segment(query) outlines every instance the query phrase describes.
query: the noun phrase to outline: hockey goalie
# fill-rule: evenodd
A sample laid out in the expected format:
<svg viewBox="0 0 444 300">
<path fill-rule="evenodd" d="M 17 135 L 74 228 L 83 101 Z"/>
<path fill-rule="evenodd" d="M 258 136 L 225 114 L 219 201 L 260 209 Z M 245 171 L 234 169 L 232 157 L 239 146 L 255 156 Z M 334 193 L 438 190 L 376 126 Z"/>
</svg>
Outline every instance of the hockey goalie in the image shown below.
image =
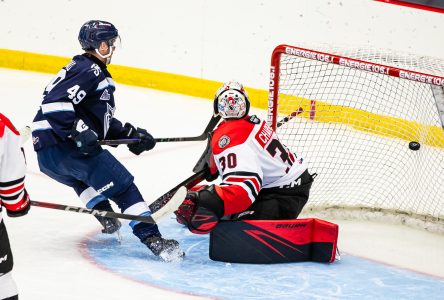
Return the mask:
<svg viewBox="0 0 444 300">
<path fill-rule="evenodd" d="M 205 179 L 210 182 L 220 177 L 222 181 L 219 185 L 198 186 L 189 191 L 186 199 L 175 213 L 179 223 L 186 225 L 191 232 L 199 234 L 210 233 L 210 258 L 218 261 L 249 263 L 274 263 L 312 260 L 330 262 L 334 261 L 338 231 L 337 225 L 325 221 L 314 219 L 296 220 L 308 199 L 311 186 L 315 177 L 310 174 L 304 158 L 290 151 L 279 139 L 277 135 L 266 122 L 253 115 L 249 115 L 250 102 L 246 91 L 240 83 L 232 81 L 226 83 L 217 90 L 214 101 L 214 114 L 221 116 L 223 120 L 209 138 L 207 148 L 195 168 L 195 172 L 203 168 L 207 170 Z"/>
</svg>

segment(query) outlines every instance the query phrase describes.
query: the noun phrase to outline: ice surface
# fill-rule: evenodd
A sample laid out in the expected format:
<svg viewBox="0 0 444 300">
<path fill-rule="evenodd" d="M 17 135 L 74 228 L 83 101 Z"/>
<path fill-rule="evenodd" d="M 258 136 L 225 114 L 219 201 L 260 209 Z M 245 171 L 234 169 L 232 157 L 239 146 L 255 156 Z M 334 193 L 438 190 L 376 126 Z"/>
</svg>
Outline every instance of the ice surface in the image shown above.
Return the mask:
<svg viewBox="0 0 444 300">
<path fill-rule="evenodd" d="M 116 299 L 191 299 L 202 298 L 245 299 L 423 299 L 443 299 L 444 281 L 444 237 L 404 227 L 364 222 L 337 221 L 340 226 L 339 245 L 342 251 L 342 260 L 332 265 L 313 263 L 261 266 L 230 264 L 210 261 L 208 257 L 208 240 L 207 236 L 193 235 L 168 218 L 159 225 L 165 237 L 179 239 L 187 255 L 184 262 L 165 264 L 150 254 L 147 248 L 134 238 L 125 224 L 122 230 L 123 240 L 120 246 L 115 237 L 100 234 L 100 224 L 89 215 L 33 207 L 27 217 L 12 219 L 4 215 L 13 250 L 15 265 L 13 273 L 19 289 L 21 299 L 30 300 L 53 299 L 61 300 L 96 299 L 112 300 Z M 117 84 L 117 118 L 145 128 L 156 137 L 200 135 L 210 117 L 212 106 L 211 101 L 145 89 L 125 86 Z M 191 170 L 205 147 L 205 142 L 186 142 L 182 143 L 159 143 L 154 150 L 135 157 L 122 146 L 111 150 L 133 174 L 137 185 L 149 203 L 192 174 Z M 0 69 L 0 111 L 10 117 L 18 128 L 30 124 L 40 102 L 41 94 L 52 75 Z M 27 143 L 25 149 L 28 161 L 27 188 L 33 200 L 75 205 L 82 205 L 72 190 L 51 180 L 39 171 L 31 143 Z M 253 109 L 254 113 L 264 114 Z"/>
<path fill-rule="evenodd" d="M 135 280 L 178 291 L 226 299 L 349 299 L 358 298 L 362 299 L 439 299 L 437 292 L 444 289 L 444 282 L 427 276 L 344 254 L 341 261 L 332 264 L 314 263 L 281 264 L 269 265 L 234 264 L 211 261 L 208 256 L 209 235 L 195 235 L 190 233 L 183 227 L 171 219 L 160 224 L 162 234 L 178 239 L 186 253 L 185 259 L 179 263 L 166 264 L 148 253 L 145 247 L 133 236 L 126 226 L 123 230 L 124 242 L 119 246 L 114 238 L 100 234 L 85 239 L 85 253 L 91 258 L 111 271 Z"/>
</svg>

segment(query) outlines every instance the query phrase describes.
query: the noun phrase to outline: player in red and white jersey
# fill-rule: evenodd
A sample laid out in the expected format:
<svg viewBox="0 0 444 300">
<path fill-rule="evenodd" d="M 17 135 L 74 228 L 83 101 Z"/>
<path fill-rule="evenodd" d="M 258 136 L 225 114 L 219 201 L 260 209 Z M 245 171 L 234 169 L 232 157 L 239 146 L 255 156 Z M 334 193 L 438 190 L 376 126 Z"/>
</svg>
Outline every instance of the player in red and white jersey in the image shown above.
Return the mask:
<svg viewBox="0 0 444 300">
<path fill-rule="evenodd" d="M 6 208 L 6 212 L 9 217 L 18 217 L 27 214 L 30 208 L 30 200 L 27 192 L 24 186 L 24 182 L 26 167 L 25 157 L 22 147 L 22 140 L 19 133 L 8 119 L 0 113 L 0 299 L 18 299 L 17 290 L 14 280 L 12 279 L 11 272 L 13 265 L 13 259 L 6 228 L 2 216 L 2 207 Z"/>
<path fill-rule="evenodd" d="M 178 221 L 187 225 L 192 232 L 199 233 L 206 233 L 212 230 L 223 216 L 230 216 L 235 219 L 276 220 L 297 218 L 308 199 L 313 177 L 309 174 L 305 160 L 300 156 L 292 152 L 282 143 L 271 127 L 257 117 L 248 115 L 250 105 L 247 93 L 239 82 L 227 82 L 217 91 L 214 102 L 214 113 L 222 116 L 223 121 L 214 132 L 204 155 L 210 175 L 207 180 L 215 179 L 219 175 L 222 179 L 221 184 L 204 186 L 189 192 L 187 198 L 176 213 Z"/>
</svg>

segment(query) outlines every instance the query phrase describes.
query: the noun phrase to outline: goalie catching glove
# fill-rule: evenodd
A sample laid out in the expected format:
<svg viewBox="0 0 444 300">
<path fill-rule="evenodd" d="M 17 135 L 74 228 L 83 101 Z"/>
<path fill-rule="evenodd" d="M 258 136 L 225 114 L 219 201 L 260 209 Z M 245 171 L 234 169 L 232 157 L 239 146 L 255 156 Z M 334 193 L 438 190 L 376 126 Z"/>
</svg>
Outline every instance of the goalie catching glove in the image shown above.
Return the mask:
<svg viewBox="0 0 444 300">
<path fill-rule="evenodd" d="M 224 206 L 223 202 L 214 190 L 214 185 L 206 186 L 198 190 L 190 190 L 187 195 L 186 198 L 175 212 L 177 221 L 182 224 L 186 225 L 191 232 L 197 234 L 204 234 L 208 233 L 214 229 L 223 215 L 224 213 Z"/>
<path fill-rule="evenodd" d="M 140 139 L 140 142 L 132 144 L 128 144 L 128 147 L 131 152 L 137 155 L 138 155 L 145 151 L 148 151 L 154 148 L 156 142 L 152 135 L 148 133 L 145 129 L 139 128 L 136 129 L 134 126 L 129 123 L 125 123 L 124 127 L 126 131 L 125 134 L 127 138 L 131 138 Z"/>
</svg>

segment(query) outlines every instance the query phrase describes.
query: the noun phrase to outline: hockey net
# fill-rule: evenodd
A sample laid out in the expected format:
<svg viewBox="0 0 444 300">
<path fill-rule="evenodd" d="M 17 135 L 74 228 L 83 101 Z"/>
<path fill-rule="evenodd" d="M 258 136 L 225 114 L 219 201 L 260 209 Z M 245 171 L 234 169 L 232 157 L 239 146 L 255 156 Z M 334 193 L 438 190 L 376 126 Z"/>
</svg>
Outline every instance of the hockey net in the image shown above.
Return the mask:
<svg viewBox="0 0 444 300">
<path fill-rule="evenodd" d="M 388 51 L 321 49 L 312 50 L 280 44 L 274 51 L 272 57 L 270 80 L 268 119 L 284 143 L 307 160 L 310 172 L 317 174 L 305 212 L 342 218 L 387 219 L 444 233 L 444 132 L 443 128 L 444 110 L 444 62 L 427 57 L 420 57 L 405 54 L 401 55 Z M 291 119 L 280 126 L 275 125 L 290 115 Z M 412 141 L 420 144 L 419 151 L 413 146 Z"/>
</svg>

